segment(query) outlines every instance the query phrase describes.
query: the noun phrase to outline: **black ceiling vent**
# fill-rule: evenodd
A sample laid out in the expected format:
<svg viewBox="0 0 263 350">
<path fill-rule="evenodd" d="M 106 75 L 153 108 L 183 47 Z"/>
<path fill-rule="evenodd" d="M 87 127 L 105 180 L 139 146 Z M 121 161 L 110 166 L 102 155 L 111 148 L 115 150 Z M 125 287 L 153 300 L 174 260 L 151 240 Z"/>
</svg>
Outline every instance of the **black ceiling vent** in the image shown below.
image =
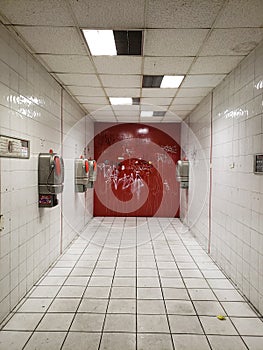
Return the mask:
<svg viewBox="0 0 263 350">
<path fill-rule="evenodd" d="M 142 87 L 145 88 L 160 88 L 161 83 L 163 78 L 163 75 L 144 75 L 143 78 L 143 83 Z"/>
<path fill-rule="evenodd" d="M 113 33 L 114 33 L 115 45 L 116 45 L 117 55 L 142 55 L 142 31 L 122 31 L 114 30 Z"/>
<path fill-rule="evenodd" d="M 140 103 L 140 98 L 139 98 L 135 97 L 137 98 L 132 98 L 132 104 L 135 105 L 139 105 Z"/>
<path fill-rule="evenodd" d="M 165 115 L 166 111 L 154 111 L 153 114 L 154 118 L 155 116 L 158 117 L 156 116 L 163 117 Z"/>
</svg>

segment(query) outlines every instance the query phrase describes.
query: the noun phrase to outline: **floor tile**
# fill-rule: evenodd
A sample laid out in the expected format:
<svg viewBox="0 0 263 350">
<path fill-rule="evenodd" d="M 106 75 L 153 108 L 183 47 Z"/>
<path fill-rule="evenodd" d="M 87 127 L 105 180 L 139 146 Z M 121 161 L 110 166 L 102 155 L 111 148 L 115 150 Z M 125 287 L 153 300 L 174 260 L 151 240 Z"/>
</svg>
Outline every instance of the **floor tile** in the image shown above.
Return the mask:
<svg viewBox="0 0 263 350">
<path fill-rule="evenodd" d="M 163 299 L 162 294 L 160 288 L 137 288 L 137 298 L 140 299 Z"/>
<path fill-rule="evenodd" d="M 232 335 L 236 335 L 238 334 L 234 327 L 230 321 L 229 318 L 223 319 L 225 320 L 220 320 L 216 317 L 202 316 L 200 316 L 200 320 L 204 328 L 205 333 L 208 334 Z"/>
<path fill-rule="evenodd" d="M 203 335 L 189 335 L 173 334 L 173 339 L 175 347 L 176 350 L 210 350 L 210 347 L 205 336 Z"/>
<path fill-rule="evenodd" d="M 38 286 L 32 291 L 33 292 L 29 294 L 30 298 L 51 298 L 55 297 L 58 292 L 59 291 L 61 287 L 59 286 Z"/>
<path fill-rule="evenodd" d="M 72 313 L 76 312 L 78 306 L 80 302 L 80 298 L 56 298 L 52 303 L 49 309 L 48 308 L 48 312 L 54 312 L 61 313 L 59 312 L 66 313 Z"/>
<path fill-rule="evenodd" d="M 140 314 L 165 314 L 165 306 L 163 300 L 142 300 L 142 299 L 137 301 L 137 313 Z"/>
<path fill-rule="evenodd" d="M 137 287 L 145 287 L 158 288 L 160 287 L 160 283 L 158 277 L 138 277 L 137 280 Z"/>
<path fill-rule="evenodd" d="M 102 337 L 102 341 L 99 350 L 111 350 L 116 349 L 135 350 L 136 348 L 136 338 L 135 334 L 117 333 L 104 333 Z"/>
<path fill-rule="evenodd" d="M 101 332 L 104 319 L 104 314 L 102 314 L 80 313 L 75 316 L 74 320 L 70 329 L 70 331 L 74 331 L 93 332 Z"/>
<path fill-rule="evenodd" d="M 161 334 L 138 334 L 137 343 L 138 341 L 137 349 L 140 350 L 148 350 L 146 349 L 155 350 L 173 350 L 173 348 L 170 334 L 165 334 L 159 333 Z"/>
<path fill-rule="evenodd" d="M 185 287 L 182 279 L 180 278 L 170 278 L 162 277 L 161 279 L 161 283 L 163 288 L 183 288 Z"/>
<path fill-rule="evenodd" d="M 193 306 L 191 301 L 183 300 L 166 300 L 166 306 L 168 315 L 169 314 L 188 315 L 196 315 L 196 313 Z"/>
<path fill-rule="evenodd" d="M 34 332 L 34 333 L 27 344 L 24 349 L 27 350 L 51 350 L 49 349 L 56 350 L 60 350 L 61 346 L 66 335 L 66 333 L 62 332 Z"/>
<path fill-rule="evenodd" d="M 250 350 L 262 350 L 263 346 L 263 337 L 257 337 L 249 336 L 251 337 L 246 336 L 248 337 L 242 337 L 249 349 Z"/>
<path fill-rule="evenodd" d="M 190 298 L 193 300 L 216 300 L 216 298 L 212 290 L 208 289 L 188 289 L 189 295 L 190 293 Z"/>
<path fill-rule="evenodd" d="M 30 332 L 24 332 L 6 331 L 1 331 L 0 334 L 0 350 L 21 350 L 28 339 L 32 333 Z"/>
<path fill-rule="evenodd" d="M 238 317 L 236 316 L 245 317 L 257 317 L 257 315 L 252 309 L 249 305 L 248 303 L 242 302 L 222 302 L 222 305 L 226 311 L 226 312 L 228 315 L 229 316 L 233 316 Z"/>
<path fill-rule="evenodd" d="M 133 287 L 112 287 L 111 294 L 111 298 L 122 298 L 126 299 L 131 298 L 135 298 L 136 296 L 136 289 Z"/>
<path fill-rule="evenodd" d="M 215 301 L 193 301 L 195 307 L 198 315 L 203 316 L 213 316 L 224 315 L 226 314 L 219 302 Z"/>
<path fill-rule="evenodd" d="M 189 300 L 189 296 L 186 289 L 178 288 L 163 288 L 164 299 L 168 300 L 169 299 Z"/>
<path fill-rule="evenodd" d="M 104 332 L 130 332 L 135 333 L 136 331 L 136 316 L 131 314 L 107 314 L 104 328 Z"/>
<path fill-rule="evenodd" d="M 189 269 L 181 269 L 181 271 L 180 271 L 184 279 L 185 278 L 200 278 L 198 277 L 202 278 L 203 277 L 202 273 L 198 270 L 194 269 L 195 270 Z"/>
<path fill-rule="evenodd" d="M 52 302 L 53 299 L 41 298 L 28 298 L 18 310 L 17 312 L 21 312 L 42 313 L 40 312 L 44 313 L 48 308 Z"/>
<path fill-rule="evenodd" d="M 101 313 L 105 314 L 108 303 L 108 299 L 88 299 L 84 298 L 81 302 L 80 306 L 79 307 L 78 312 L 97 313 Z"/>
<path fill-rule="evenodd" d="M 67 277 L 68 276 L 49 276 L 51 277 L 47 277 L 43 278 L 39 284 L 40 285 L 51 285 L 49 286 L 59 285 L 61 286 L 65 281 Z"/>
<path fill-rule="evenodd" d="M 73 321 L 74 314 L 70 313 L 49 313 L 44 316 L 39 325 L 37 328 L 37 331 L 66 331 L 69 329 L 72 319 Z"/>
<path fill-rule="evenodd" d="M 110 299 L 108 308 L 107 312 L 110 313 L 123 313 L 130 314 L 128 313 L 134 314 L 136 311 L 136 300 L 134 299 Z"/>
<path fill-rule="evenodd" d="M 89 286 L 111 286 L 112 282 L 112 277 L 110 276 L 103 277 L 99 276 L 92 276 L 89 281 Z"/>
<path fill-rule="evenodd" d="M 169 333 L 168 323 L 167 318 L 165 315 L 138 315 L 137 318 L 137 322 L 138 332 L 149 333 Z"/>
<path fill-rule="evenodd" d="M 43 316 L 43 314 L 33 313 L 16 313 L 8 322 L 3 329 L 6 330 L 18 330 L 33 331 L 36 327 Z"/>
<path fill-rule="evenodd" d="M 205 279 L 201 278 L 184 278 L 184 282 L 187 288 L 205 288 L 210 288 L 208 284 Z"/>
<path fill-rule="evenodd" d="M 116 286 L 123 287 L 127 286 L 134 287 L 136 286 L 136 278 L 134 277 L 115 277 L 113 280 L 113 284 L 114 288 Z"/>
<path fill-rule="evenodd" d="M 195 316 L 169 315 L 169 320 L 172 334 L 173 333 L 188 333 L 188 334 L 192 333 L 199 334 L 203 334 L 203 330 L 202 329 L 199 321 L 197 317 Z"/>
<path fill-rule="evenodd" d="M 69 332 L 62 348 L 62 350 L 70 350 L 74 349 L 81 350 L 97 350 L 100 340 L 101 334 L 99 333 L 94 333 L 74 332 Z"/>
<path fill-rule="evenodd" d="M 89 279 L 89 277 L 85 276 L 87 277 L 75 276 L 70 276 L 72 277 L 68 277 L 64 284 L 65 286 L 69 285 L 67 286 L 87 286 Z"/>
<path fill-rule="evenodd" d="M 213 350 L 223 350 L 221 349 L 228 350 L 245 350 L 247 349 L 242 340 L 240 336 L 222 336 L 224 335 L 217 336 L 213 335 L 209 335 L 208 338 Z"/>
<path fill-rule="evenodd" d="M 207 279 L 207 281 L 211 288 L 216 289 L 234 289 L 234 287 L 231 282 L 227 279 L 215 279 L 209 278 L 211 279 Z"/>
<path fill-rule="evenodd" d="M 83 286 L 63 286 L 57 295 L 57 298 L 61 298 L 60 297 L 64 298 L 69 297 L 67 298 L 73 297 L 78 298 L 82 297 L 83 293 L 84 293 L 85 287 Z"/>
<path fill-rule="evenodd" d="M 215 289 L 213 290 L 219 301 L 244 301 L 244 298 L 235 290 L 225 290 Z"/>
<path fill-rule="evenodd" d="M 88 287 L 85 292 L 84 294 L 84 298 L 102 298 L 104 299 L 109 297 L 110 287 Z"/>
<path fill-rule="evenodd" d="M 240 334 L 240 335 L 245 336 L 263 336 L 263 322 L 258 318 L 241 318 L 231 317 L 231 319 Z"/>
</svg>

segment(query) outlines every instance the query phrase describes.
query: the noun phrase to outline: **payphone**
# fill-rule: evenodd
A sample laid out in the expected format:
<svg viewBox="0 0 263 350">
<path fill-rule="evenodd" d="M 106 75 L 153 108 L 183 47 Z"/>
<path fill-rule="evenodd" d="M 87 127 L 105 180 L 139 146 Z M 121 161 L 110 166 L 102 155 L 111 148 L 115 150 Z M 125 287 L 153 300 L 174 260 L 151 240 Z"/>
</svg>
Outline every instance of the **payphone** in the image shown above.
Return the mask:
<svg viewBox="0 0 263 350">
<path fill-rule="evenodd" d="M 83 159 L 82 157 L 79 159 L 75 159 L 75 191 L 78 192 L 84 192 L 87 190 L 89 179 L 89 162 L 87 159 Z"/>
<path fill-rule="evenodd" d="M 64 165 L 63 158 L 59 155 L 50 150 L 50 153 L 40 153 L 38 160 L 38 180 L 39 202 L 39 207 L 55 207 L 58 203 L 57 194 L 63 192 L 64 180 Z"/>
<path fill-rule="evenodd" d="M 95 180 L 96 182 L 97 174 L 97 164 L 95 160 L 88 160 L 89 168 L 89 180 L 87 186 L 89 188 L 93 188 L 94 184 Z"/>
<path fill-rule="evenodd" d="M 189 179 L 189 161 L 187 160 L 178 160 L 177 164 L 176 165 L 176 179 L 179 183 L 180 181 L 180 188 L 186 189 L 187 187 L 188 189 Z"/>
</svg>

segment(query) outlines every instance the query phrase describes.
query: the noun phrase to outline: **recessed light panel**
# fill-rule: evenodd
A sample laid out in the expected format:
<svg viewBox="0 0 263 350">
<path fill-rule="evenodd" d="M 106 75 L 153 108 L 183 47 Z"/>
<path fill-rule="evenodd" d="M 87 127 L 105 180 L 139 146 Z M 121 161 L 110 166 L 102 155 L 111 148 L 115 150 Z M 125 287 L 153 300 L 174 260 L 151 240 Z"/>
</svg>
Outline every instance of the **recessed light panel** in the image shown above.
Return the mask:
<svg viewBox="0 0 263 350">
<path fill-rule="evenodd" d="M 142 55 L 142 31 L 120 31 L 114 30 L 113 32 L 117 51 L 117 55 Z"/>
<path fill-rule="evenodd" d="M 162 80 L 160 87 L 163 88 L 177 88 L 179 87 L 181 83 L 184 78 L 184 76 L 183 75 L 177 76 L 171 76 L 165 75 Z"/>
<path fill-rule="evenodd" d="M 143 117 L 152 117 L 153 115 L 153 111 L 141 111 L 141 112 L 140 116 Z"/>
<path fill-rule="evenodd" d="M 109 97 L 111 105 L 132 105 L 133 103 L 132 98 L 128 97 Z"/>
<path fill-rule="evenodd" d="M 90 50 L 91 54 L 95 56 L 104 55 L 110 55 L 112 56 L 117 55 L 116 45 L 115 44 L 114 35 L 112 30 L 83 30 L 83 33 L 86 41 Z"/>
<path fill-rule="evenodd" d="M 143 88 L 160 88 L 163 79 L 163 75 L 144 75 L 143 78 Z"/>
</svg>

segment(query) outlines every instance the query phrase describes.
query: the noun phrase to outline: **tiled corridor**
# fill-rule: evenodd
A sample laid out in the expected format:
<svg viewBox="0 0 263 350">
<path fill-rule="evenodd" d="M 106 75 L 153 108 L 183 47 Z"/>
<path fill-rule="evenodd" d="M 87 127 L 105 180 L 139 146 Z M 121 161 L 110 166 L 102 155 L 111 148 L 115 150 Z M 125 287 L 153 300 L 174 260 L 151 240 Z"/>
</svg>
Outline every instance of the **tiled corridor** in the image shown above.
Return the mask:
<svg viewBox="0 0 263 350">
<path fill-rule="evenodd" d="M 34 287 L 22 301 L 11 316 L 3 325 L 0 335 L 0 350 L 36 349 L 119 350 L 176 350 L 189 349 L 240 350 L 244 349 L 259 350 L 263 349 L 263 323 L 231 283 L 212 261 L 178 219 L 138 218 L 94 218 L 85 230 Z M 217 315 L 223 315 L 226 319 L 218 320 Z"/>
</svg>

